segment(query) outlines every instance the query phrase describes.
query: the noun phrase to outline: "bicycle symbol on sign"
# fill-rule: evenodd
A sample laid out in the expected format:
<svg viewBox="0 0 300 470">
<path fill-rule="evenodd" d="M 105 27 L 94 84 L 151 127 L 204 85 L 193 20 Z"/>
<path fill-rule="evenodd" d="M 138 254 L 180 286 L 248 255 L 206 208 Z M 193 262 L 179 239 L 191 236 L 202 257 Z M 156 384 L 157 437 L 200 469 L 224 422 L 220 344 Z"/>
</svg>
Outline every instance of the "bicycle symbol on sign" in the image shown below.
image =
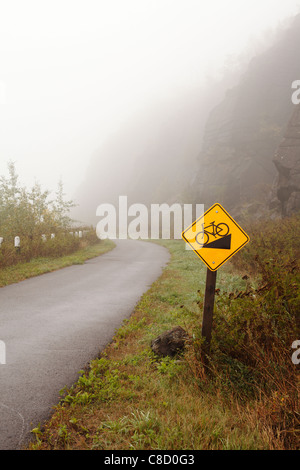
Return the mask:
<svg viewBox="0 0 300 470">
<path fill-rule="evenodd" d="M 204 222 L 202 225 L 202 231 L 199 232 L 196 236 L 196 241 L 199 245 L 204 246 L 206 245 L 210 242 L 211 238 L 209 237 L 213 236 L 215 239 L 219 237 L 224 237 L 229 234 L 229 230 L 230 230 L 228 225 L 224 223 L 215 224 L 214 220 L 211 224 L 206 227 L 204 227 Z"/>
</svg>

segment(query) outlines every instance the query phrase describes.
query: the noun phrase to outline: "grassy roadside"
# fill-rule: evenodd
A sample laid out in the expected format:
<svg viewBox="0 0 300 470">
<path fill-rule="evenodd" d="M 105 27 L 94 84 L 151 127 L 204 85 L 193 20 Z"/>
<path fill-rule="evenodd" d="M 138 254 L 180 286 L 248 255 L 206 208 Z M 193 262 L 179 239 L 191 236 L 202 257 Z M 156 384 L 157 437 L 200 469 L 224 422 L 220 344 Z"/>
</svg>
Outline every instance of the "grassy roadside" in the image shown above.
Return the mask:
<svg viewBox="0 0 300 470">
<path fill-rule="evenodd" d="M 104 449 L 117 450 L 150 449 L 167 450 L 176 449 L 282 449 L 288 446 L 282 437 L 278 423 L 284 406 L 289 406 L 280 390 L 255 395 L 247 381 L 252 370 L 232 357 L 228 363 L 221 362 L 218 369 L 218 359 L 224 357 L 224 352 L 216 347 L 215 363 L 212 376 L 206 375 L 198 356 L 198 350 L 205 281 L 205 267 L 193 253 L 185 250 L 182 241 L 161 242 L 171 251 L 171 260 L 161 276 L 141 299 L 130 319 L 124 322 L 111 343 L 98 359 L 92 360 L 89 370 L 84 371 L 76 384 L 69 390 L 62 391 L 62 399 L 49 422 L 32 430 L 37 440 L 30 445 L 30 449 Z M 182 326 L 189 334 L 192 340 L 184 355 L 173 359 L 156 357 L 151 350 L 150 343 L 157 335 L 177 325 Z M 236 269 L 229 263 L 218 272 L 216 310 L 222 312 L 228 307 L 224 299 L 234 295 L 239 303 L 241 292 L 246 292 L 249 287 L 249 279 L 243 279 L 245 272 Z M 223 332 L 217 322 L 218 332 Z M 293 440 L 290 446 L 296 446 Z"/>
<path fill-rule="evenodd" d="M 11 266 L 0 268 L 0 288 L 10 284 L 22 281 L 22 280 L 49 272 L 76 264 L 81 264 L 87 260 L 103 254 L 110 250 L 115 246 L 113 242 L 109 240 L 104 240 L 93 244 L 83 244 L 82 248 L 71 254 L 55 258 L 51 257 L 47 258 L 45 257 L 35 258 L 28 262 L 21 263 Z"/>
</svg>

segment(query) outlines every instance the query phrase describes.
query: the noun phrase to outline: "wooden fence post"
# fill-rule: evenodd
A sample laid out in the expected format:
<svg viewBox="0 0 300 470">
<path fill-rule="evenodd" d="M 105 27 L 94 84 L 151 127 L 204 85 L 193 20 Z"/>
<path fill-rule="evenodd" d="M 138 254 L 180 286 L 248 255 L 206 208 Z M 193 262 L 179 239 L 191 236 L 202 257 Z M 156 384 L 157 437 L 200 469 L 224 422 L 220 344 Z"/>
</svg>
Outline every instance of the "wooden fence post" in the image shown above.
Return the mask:
<svg viewBox="0 0 300 470">
<path fill-rule="evenodd" d="M 210 350 L 211 337 L 212 333 L 213 314 L 214 306 L 215 292 L 217 271 L 212 271 L 207 268 L 206 283 L 205 294 L 203 315 L 202 328 L 202 336 L 205 340 L 204 347 L 206 354 L 209 354 Z"/>
</svg>

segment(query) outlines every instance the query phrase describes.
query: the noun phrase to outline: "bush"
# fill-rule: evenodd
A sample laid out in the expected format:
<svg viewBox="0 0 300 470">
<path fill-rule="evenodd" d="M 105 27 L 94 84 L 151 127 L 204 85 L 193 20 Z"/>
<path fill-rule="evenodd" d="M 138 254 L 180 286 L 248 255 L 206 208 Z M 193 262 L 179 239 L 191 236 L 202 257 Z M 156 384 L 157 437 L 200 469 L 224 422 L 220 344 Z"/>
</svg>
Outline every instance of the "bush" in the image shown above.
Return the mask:
<svg viewBox="0 0 300 470">
<path fill-rule="evenodd" d="M 240 400 L 258 399 L 263 405 L 261 411 L 266 421 L 281 437 L 286 448 L 295 447 L 297 439 L 296 429 L 299 424 L 299 370 L 292 362 L 292 343 L 300 337 L 300 217 L 296 215 L 287 219 L 256 223 L 246 229 L 252 241 L 231 260 L 233 264 L 242 274 L 246 271 L 249 281 L 246 289 L 238 293 L 226 292 L 219 296 L 215 314 L 210 365 L 212 379 L 221 384 L 222 393 L 230 398 L 235 394 Z M 255 281 L 256 287 L 251 286 L 251 277 Z"/>
<path fill-rule="evenodd" d="M 63 184 L 59 182 L 55 200 L 49 201 L 49 191 L 43 191 L 37 182 L 31 190 L 19 186 L 17 173 L 12 162 L 8 165 L 9 177 L 0 177 L 0 236 L 4 239 L 0 248 L 0 266 L 4 267 L 16 264 L 20 262 L 26 262 L 33 258 L 40 257 L 58 257 L 72 253 L 87 244 L 94 244 L 98 239 L 94 231 L 88 231 L 84 239 L 69 235 L 73 222 L 68 215 L 70 208 L 74 205 L 72 201 L 64 201 Z M 16 250 L 14 243 L 14 236 L 19 236 L 21 240 L 20 250 Z M 51 233 L 55 233 L 55 238 L 51 238 Z M 41 239 L 45 234 L 46 240 Z"/>
</svg>

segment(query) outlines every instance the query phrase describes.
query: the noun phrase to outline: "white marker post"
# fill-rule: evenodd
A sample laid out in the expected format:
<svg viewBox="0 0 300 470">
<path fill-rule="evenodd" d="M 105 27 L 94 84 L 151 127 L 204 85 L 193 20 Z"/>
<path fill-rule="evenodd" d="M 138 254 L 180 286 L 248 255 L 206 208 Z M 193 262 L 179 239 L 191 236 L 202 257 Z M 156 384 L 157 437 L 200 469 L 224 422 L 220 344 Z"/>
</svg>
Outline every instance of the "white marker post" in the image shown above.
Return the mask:
<svg viewBox="0 0 300 470">
<path fill-rule="evenodd" d="M 21 252 L 20 251 L 20 237 L 18 236 L 16 236 L 14 240 L 14 245 L 17 253 Z"/>
</svg>

